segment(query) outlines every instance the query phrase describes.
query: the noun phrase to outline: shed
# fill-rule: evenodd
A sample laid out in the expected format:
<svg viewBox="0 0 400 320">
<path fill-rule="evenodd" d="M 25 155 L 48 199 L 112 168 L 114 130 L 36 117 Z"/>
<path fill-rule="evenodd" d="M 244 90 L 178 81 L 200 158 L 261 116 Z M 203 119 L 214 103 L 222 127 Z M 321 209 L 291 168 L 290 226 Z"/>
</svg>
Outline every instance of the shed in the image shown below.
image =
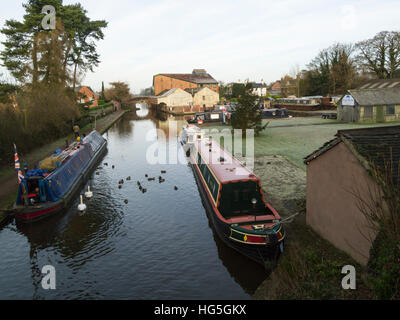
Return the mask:
<svg viewBox="0 0 400 320">
<path fill-rule="evenodd" d="M 338 119 L 347 122 L 358 122 L 362 121 L 373 122 L 378 122 L 395 121 L 400 120 L 400 87 L 386 87 L 382 88 L 376 87 L 378 88 L 370 88 L 353 90 L 349 90 L 340 100 L 338 104 Z"/>
<path fill-rule="evenodd" d="M 338 131 L 334 139 L 326 143 L 304 159 L 307 166 L 307 210 L 306 217 L 307 223 L 319 234 L 338 248 L 346 252 L 361 264 L 366 265 L 369 258 L 369 250 L 376 235 L 369 222 L 360 209 L 360 198 L 367 202 L 374 201 L 371 191 L 380 189 L 380 184 L 369 174 L 374 166 L 383 174 L 391 172 L 395 187 L 399 191 L 400 153 L 400 126 L 386 126 L 380 127 Z"/>
</svg>

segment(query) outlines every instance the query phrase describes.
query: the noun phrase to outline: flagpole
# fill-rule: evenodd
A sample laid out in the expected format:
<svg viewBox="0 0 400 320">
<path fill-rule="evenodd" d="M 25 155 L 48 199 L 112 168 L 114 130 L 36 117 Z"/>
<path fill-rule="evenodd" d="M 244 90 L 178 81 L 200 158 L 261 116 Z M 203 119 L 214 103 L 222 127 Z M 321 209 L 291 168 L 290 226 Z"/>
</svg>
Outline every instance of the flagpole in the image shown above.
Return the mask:
<svg viewBox="0 0 400 320">
<path fill-rule="evenodd" d="M 27 194 L 25 186 L 23 179 L 25 178 L 21 169 L 21 167 L 17 151 L 17 148 L 14 142 L 14 148 L 15 158 L 14 156 L 15 164 L 15 168 L 17 171 L 17 176 L 19 185 L 21 185 L 21 187 L 23 194 L 24 204 L 27 205 L 28 205 Z"/>
</svg>

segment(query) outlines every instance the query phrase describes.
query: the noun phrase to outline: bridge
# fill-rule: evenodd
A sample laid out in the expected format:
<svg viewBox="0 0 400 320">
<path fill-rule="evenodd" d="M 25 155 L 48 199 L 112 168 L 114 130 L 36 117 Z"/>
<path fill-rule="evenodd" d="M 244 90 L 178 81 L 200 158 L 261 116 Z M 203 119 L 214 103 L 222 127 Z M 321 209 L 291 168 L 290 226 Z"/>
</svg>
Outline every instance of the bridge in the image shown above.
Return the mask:
<svg viewBox="0 0 400 320">
<path fill-rule="evenodd" d="M 136 104 L 141 103 L 146 103 L 150 106 L 154 104 L 157 104 L 157 97 L 155 96 L 134 96 L 130 101 Z"/>
</svg>

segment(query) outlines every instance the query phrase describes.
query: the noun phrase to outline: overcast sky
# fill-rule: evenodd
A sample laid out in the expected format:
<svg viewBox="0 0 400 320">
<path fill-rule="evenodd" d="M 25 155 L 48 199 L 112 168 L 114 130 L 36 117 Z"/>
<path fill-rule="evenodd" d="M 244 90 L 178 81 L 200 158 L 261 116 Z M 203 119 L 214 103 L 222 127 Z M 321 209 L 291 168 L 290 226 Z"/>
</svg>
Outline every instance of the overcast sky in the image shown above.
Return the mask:
<svg viewBox="0 0 400 320">
<path fill-rule="evenodd" d="M 98 51 L 101 55 L 101 63 L 94 73 L 88 74 L 82 82 L 99 91 L 101 87 L 101 82 L 127 81 L 136 94 L 141 89 L 152 85 L 152 75 L 159 73 L 189 73 L 195 68 L 205 68 L 216 80 L 227 82 L 242 80 L 271 82 L 290 72 L 297 64 L 302 69 L 321 50 L 337 42 L 354 42 L 372 37 L 381 30 L 400 30 L 400 0 L 361 0 L 357 1 L 327 0 L 196 0 L 156 0 L 152 1 L 112 0 L 64 0 L 65 4 L 80 2 L 87 11 L 90 19 L 105 19 L 110 23 L 105 32 L 105 39 L 98 44 Z M 4 26 L 4 20 L 13 18 L 21 20 L 23 14 L 22 1 L 1 0 L 0 26 Z"/>
</svg>

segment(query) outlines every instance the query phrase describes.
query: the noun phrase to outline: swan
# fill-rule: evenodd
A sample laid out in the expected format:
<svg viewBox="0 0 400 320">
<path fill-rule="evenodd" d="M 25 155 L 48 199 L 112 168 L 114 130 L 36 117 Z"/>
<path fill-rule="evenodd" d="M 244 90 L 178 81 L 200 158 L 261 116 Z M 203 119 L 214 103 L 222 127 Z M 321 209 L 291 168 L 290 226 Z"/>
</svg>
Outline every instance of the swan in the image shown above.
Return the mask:
<svg viewBox="0 0 400 320">
<path fill-rule="evenodd" d="M 80 195 L 80 204 L 78 206 L 78 210 L 82 212 L 86 210 L 87 206 L 83 203 L 83 195 Z"/>
<path fill-rule="evenodd" d="M 88 190 L 85 192 L 85 196 L 88 200 L 89 199 L 93 197 L 93 193 L 90 188 L 90 186 L 88 186 Z"/>
</svg>

